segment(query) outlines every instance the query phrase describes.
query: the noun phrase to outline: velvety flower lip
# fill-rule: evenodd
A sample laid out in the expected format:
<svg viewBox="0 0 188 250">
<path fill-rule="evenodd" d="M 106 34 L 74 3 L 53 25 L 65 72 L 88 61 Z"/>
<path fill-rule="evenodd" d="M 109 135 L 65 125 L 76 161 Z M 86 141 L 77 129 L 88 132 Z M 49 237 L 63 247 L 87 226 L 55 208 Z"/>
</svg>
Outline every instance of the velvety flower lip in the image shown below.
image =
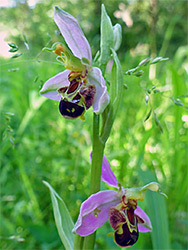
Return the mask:
<svg viewBox="0 0 188 250">
<path fill-rule="evenodd" d="M 60 7 L 55 6 L 54 13 L 54 20 L 69 47 L 75 56 L 81 59 L 84 58 L 88 59 L 90 63 L 92 62 L 91 49 L 87 39 L 86 38 L 83 33 L 77 21 L 73 16 L 59 8 Z"/>
<path fill-rule="evenodd" d="M 54 20 L 62 34 L 69 48 L 60 43 L 55 43 L 51 49 L 45 48 L 46 50 L 55 52 L 57 54 L 60 61 L 64 62 L 65 70 L 49 79 L 45 82 L 40 92 L 41 95 L 53 100 L 60 101 L 59 110 L 63 117 L 73 119 L 79 117 L 84 120 L 84 112 L 92 106 L 93 106 L 93 111 L 97 114 L 101 114 L 109 103 L 110 100 L 105 81 L 99 68 L 91 66 L 92 62 L 91 50 L 90 46 L 79 25 L 76 19 L 68 13 L 56 6 L 54 10 Z M 77 87 L 73 92 L 68 91 L 76 81 Z M 79 112 L 75 111 L 79 109 Z M 80 111 L 83 110 L 83 113 Z"/>
<path fill-rule="evenodd" d="M 120 220 L 120 224 L 116 224 L 118 229 L 115 233 L 116 238 L 119 240 L 123 240 L 122 244 L 128 244 L 128 237 L 126 240 L 124 233 L 130 231 L 129 237 L 133 240 L 131 241 L 135 243 L 138 237 L 137 230 L 144 233 L 152 230 L 152 226 L 149 218 L 145 212 L 137 205 L 137 200 L 143 200 L 145 192 L 148 190 L 155 191 L 160 193 L 159 184 L 154 182 L 139 188 L 123 188 L 120 183 L 118 183 L 116 178 L 110 167 L 110 166 L 105 156 L 103 156 L 103 162 L 102 167 L 101 180 L 105 182 L 108 185 L 118 189 L 117 191 L 112 190 L 100 191 L 97 193 L 90 196 L 87 200 L 83 202 L 80 209 L 80 213 L 77 221 L 72 231 L 82 236 L 86 236 L 94 232 L 98 228 L 104 224 L 104 222 L 110 219 L 116 223 L 117 221 L 113 219 L 118 216 L 126 219 Z M 131 230 L 131 225 L 130 216 L 132 216 L 132 221 L 135 221 L 135 228 Z M 108 211 L 115 211 L 112 218 L 110 217 L 113 214 Z M 92 152 L 90 155 L 90 160 L 92 157 Z M 126 213 L 129 213 L 129 217 L 127 217 Z M 116 215 L 118 212 L 121 216 Z M 126 197 L 126 193 L 127 194 L 129 198 Z"/>
</svg>

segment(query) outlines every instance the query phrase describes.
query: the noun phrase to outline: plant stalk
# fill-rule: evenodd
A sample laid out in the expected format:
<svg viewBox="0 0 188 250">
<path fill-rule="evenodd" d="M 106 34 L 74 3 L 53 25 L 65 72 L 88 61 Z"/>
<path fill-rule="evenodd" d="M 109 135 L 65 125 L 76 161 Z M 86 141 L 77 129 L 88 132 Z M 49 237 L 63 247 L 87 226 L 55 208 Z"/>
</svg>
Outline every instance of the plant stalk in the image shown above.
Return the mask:
<svg viewBox="0 0 188 250">
<path fill-rule="evenodd" d="M 79 235 L 76 234 L 74 238 L 74 250 L 79 250 L 83 248 L 83 244 L 84 238 Z"/>
<path fill-rule="evenodd" d="M 99 134 L 99 115 L 94 114 L 93 119 L 93 145 L 92 160 L 91 173 L 91 177 L 90 194 L 93 194 L 99 191 L 100 191 L 101 173 L 102 168 L 102 164 L 103 154 L 105 146 L 105 143 L 102 142 L 100 137 Z M 86 250 L 90 249 L 94 249 L 96 234 L 96 232 L 94 232 L 94 233 L 84 238 L 83 250 L 84 249 Z"/>
</svg>

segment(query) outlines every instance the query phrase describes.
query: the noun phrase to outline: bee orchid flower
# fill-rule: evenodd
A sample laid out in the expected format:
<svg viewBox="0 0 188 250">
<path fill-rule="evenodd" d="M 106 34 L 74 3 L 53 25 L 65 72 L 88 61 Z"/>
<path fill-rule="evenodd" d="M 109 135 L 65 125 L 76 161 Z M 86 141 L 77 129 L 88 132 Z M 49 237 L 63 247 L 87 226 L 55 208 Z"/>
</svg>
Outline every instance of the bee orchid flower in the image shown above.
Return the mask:
<svg viewBox="0 0 188 250">
<path fill-rule="evenodd" d="M 59 110 L 63 117 L 71 119 L 79 117 L 84 120 L 84 114 L 86 110 L 93 106 L 93 111 L 97 114 L 102 113 L 109 102 L 109 97 L 105 81 L 103 77 L 100 69 L 96 67 L 92 67 L 92 59 L 90 46 L 77 21 L 73 16 L 56 6 L 55 9 L 54 20 L 58 27 L 68 47 L 61 43 L 55 43 L 50 50 L 46 48 L 46 50 L 52 51 L 57 54 L 59 60 L 63 62 L 65 69 L 64 71 L 59 73 L 46 81 L 40 91 L 41 95 L 53 100 L 59 101 Z"/>
<path fill-rule="evenodd" d="M 73 229 L 73 232 L 82 236 L 86 236 L 96 231 L 96 229 L 100 227 L 108 220 L 115 231 L 113 235 L 115 243 L 122 247 L 127 247 L 133 245 L 137 240 L 140 232 L 149 232 L 152 230 L 152 226 L 150 220 L 148 216 L 137 204 L 138 200 L 142 201 L 144 199 L 146 190 L 150 190 L 155 191 L 160 193 L 159 184 L 155 182 L 150 183 L 142 187 L 130 188 L 123 188 L 116 178 L 110 167 L 110 166 L 105 156 L 103 156 L 103 162 L 102 167 L 101 180 L 105 182 L 109 186 L 116 188 L 116 190 L 110 190 L 100 191 L 92 195 L 86 200 L 82 204 L 80 209 L 80 213 L 77 221 Z"/>
</svg>

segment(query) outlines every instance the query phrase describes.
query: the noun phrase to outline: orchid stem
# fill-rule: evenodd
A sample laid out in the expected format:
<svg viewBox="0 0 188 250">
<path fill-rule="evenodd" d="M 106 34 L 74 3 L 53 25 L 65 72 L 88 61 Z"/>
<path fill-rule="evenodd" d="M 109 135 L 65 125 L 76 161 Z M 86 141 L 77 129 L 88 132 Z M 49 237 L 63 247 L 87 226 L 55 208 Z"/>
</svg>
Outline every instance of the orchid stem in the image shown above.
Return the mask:
<svg viewBox="0 0 188 250">
<path fill-rule="evenodd" d="M 101 173 L 102 168 L 102 164 L 103 154 L 105 146 L 105 143 L 102 142 L 100 137 L 99 134 L 99 115 L 94 114 L 93 119 L 93 148 L 92 157 L 91 176 L 90 193 L 93 194 L 99 191 L 100 191 Z M 84 240 L 83 249 L 87 250 L 90 249 L 94 249 L 96 234 L 96 232 L 84 238 Z"/>
<path fill-rule="evenodd" d="M 75 235 L 74 242 L 74 250 L 79 250 L 83 248 L 83 242 L 84 238 L 79 235 Z"/>
<path fill-rule="evenodd" d="M 90 193 L 92 194 L 97 192 L 100 191 L 101 176 L 102 164 L 103 154 L 105 145 L 101 140 L 99 134 L 99 115 L 94 114 L 93 121 L 93 146 L 92 159 L 91 176 L 91 180 Z"/>
</svg>

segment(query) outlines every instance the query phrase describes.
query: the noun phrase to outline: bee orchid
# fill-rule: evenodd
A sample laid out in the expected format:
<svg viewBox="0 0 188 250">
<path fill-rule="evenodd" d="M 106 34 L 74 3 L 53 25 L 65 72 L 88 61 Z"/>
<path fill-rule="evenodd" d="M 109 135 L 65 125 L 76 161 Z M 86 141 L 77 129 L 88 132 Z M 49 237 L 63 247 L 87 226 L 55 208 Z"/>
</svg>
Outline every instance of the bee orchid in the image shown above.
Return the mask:
<svg viewBox="0 0 188 250">
<path fill-rule="evenodd" d="M 142 187 L 130 188 L 123 188 L 116 178 L 110 167 L 110 166 L 105 156 L 103 156 L 103 160 L 101 178 L 106 184 L 117 189 L 118 190 L 110 190 L 100 191 L 90 196 L 87 200 L 83 202 L 80 209 L 80 213 L 77 221 L 73 229 L 73 232 L 82 236 L 86 236 L 96 231 L 96 229 L 100 227 L 108 220 L 115 231 L 113 235 L 115 243 L 122 247 L 127 247 L 135 244 L 138 238 L 140 232 L 149 232 L 153 229 L 149 218 L 145 212 L 136 204 L 138 200 L 142 201 L 144 199 L 146 190 L 150 190 L 155 191 L 160 193 L 159 184 L 155 182 L 150 183 Z"/>
<path fill-rule="evenodd" d="M 92 67 L 92 59 L 90 46 L 77 21 L 73 16 L 56 6 L 55 9 L 54 20 L 58 27 L 68 47 L 61 43 L 55 43 L 51 49 L 46 49 L 55 53 L 60 61 L 63 62 L 65 69 L 63 72 L 59 73 L 46 81 L 40 91 L 41 95 L 53 100 L 59 101 L 59 110 L 63 117 L 73 119 L 79 117 L 84 120 L 84 114 L 86 110 L 93 106 L 93 111 L 97 114 L 101 114 L 109 103 L 109 97 L 105 81 L 103 77 L 100 69 L 96 67 Z"/>
</svg>

